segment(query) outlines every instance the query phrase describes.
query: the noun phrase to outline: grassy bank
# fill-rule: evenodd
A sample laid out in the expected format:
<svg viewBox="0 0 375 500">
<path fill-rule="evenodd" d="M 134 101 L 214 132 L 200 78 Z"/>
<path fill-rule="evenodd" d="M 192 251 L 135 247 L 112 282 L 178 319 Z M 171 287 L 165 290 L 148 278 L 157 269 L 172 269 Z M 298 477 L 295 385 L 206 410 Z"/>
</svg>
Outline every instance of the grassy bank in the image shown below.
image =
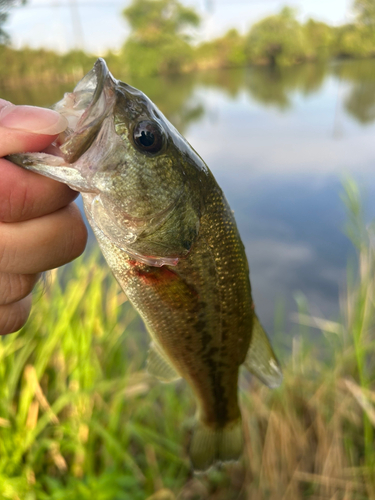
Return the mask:
<svg viewBox="0 0 375 500">
<path fill-rule="evenodd" d="M 375 459 L 373 429 L 375 424 L 374 357 L 374 231 L 363 226 L 358 193 L 354 184 L 348 184 L 345 197 L 349 212 L 347 229 L 358 250 L 358 270 L 348 273 L 347 291 L 342 297 L 340 322 L 334 322 L 312 317 L 301 310 L 299 334 L 290 340 L 291 350 L 281 355 L 285 378 L 281 387 L 273 391 L 244 376 L 241 382 L 241 399 L 246 440 L 243 461 L 196 477 L 191 474 L 187 457 L 188 432 L 194 415 L 194 403 L 188 388 L 183 382 L 171 385 L 159 384 L 143 372 L 148 340 L 138 316 L 126 301 L 118 286 L 97 254 L 82 258 L 69 267 L 52 273 L 36 295 L 33 313 L 28 323 L 19 333 L 2 338 L 0 344 L 0 499 L 27 500 L 41 499 L 158 500 L 303 499 L 375 499 Z M 324 332 L 324 352 L 313 345 L 308 330 L 311 326 Z"/>
</svg>

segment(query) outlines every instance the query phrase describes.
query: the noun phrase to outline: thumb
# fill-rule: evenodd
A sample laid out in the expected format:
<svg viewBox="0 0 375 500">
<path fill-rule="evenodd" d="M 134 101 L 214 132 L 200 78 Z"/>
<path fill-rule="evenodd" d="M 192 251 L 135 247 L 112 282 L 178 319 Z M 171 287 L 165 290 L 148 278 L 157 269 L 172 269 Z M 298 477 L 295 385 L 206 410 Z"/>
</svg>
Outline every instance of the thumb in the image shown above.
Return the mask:
<svg viewBox="0 0 375 500">
<path fill-rule="evenodd" d="M 0 99 L 0 157 L 13 153 L 39 151 L 47 147 L 59 133 L 66 129 L 68 123 L 65 118 L 55 111 L 49 109 L 30 106 L 16 106 L 7 101 Z"/>
</svg>

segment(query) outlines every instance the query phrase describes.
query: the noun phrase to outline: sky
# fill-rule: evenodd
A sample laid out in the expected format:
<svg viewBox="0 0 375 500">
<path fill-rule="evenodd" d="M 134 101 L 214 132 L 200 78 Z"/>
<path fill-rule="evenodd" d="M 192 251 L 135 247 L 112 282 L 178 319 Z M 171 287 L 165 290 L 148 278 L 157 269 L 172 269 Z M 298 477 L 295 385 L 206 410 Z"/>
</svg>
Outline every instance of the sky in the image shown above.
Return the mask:
<svg viewBox="0 0 375 500">
<path fill-rule="evenodd" d="M 129 33 L 129 28 L 120 13 L 129 4 L 131 0 L 28 0 L 26 5 L 12 10 L 5 28 L 11 37 L 13 46 L 17 48 L 28 46 L 34 48 L 42 47 L 64 52 L 74 48 L 80 48 L 97 55 L 103 55 L 110 49 L 114 50 L 119 49 Z M 297 8 L 299 20 L 305 20 L 310 17 L 336 25 L 350 21 L 352 0 L 185 0 L 181 0 L 183 4 L 193 7 L 203 17 L 203 23 L 196 33 L 197 39 L 203 40 L 219 36 L 234 26 L 242 33 L 247 31 L 251 25 L 265 16 L 276 13 L 286 4 Z"/>
</svg>

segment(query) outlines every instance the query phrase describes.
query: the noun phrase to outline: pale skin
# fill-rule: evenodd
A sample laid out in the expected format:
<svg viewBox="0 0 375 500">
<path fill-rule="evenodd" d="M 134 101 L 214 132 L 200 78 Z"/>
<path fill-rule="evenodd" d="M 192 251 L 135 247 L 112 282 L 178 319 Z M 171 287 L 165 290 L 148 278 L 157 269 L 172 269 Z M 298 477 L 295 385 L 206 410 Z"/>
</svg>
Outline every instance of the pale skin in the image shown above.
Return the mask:
<svg viewBox="0 0 375 500">
<path fill-rule="evenodd" d="M 0 99 L 0 335 L 18 331 L 26 322 L 31 309 L 31 293 L 42 272 L 58 267 L 71 261 L 83 252 L 87 239 L 87 231 L 79 210 L 73 201 L 79 194 L 65 185 L 20 168 L 2 157 L 12 153 L 41 151 L 47 148 L 66 127 L 67 123 L 58 113 L 47 109 L 25 106 L 15 106 L 7 101 Z"/>
</svg>

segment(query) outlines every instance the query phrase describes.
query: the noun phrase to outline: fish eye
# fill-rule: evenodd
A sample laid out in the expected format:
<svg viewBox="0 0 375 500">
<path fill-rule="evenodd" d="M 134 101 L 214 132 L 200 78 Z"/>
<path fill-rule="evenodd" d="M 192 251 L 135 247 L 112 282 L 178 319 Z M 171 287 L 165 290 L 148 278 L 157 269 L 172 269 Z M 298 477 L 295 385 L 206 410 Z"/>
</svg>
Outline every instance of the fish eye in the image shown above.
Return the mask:
<svg viewBox="0 0 375 500">
<path fill-rule="evenodd" d="M 146 120 L 138 123 L 134 129 L 133 135 L 134 141 L 140 150 L 150 153 L 158 153 L 162 149 L 164 142 L 164 137 L 163 132 L 160 127 L 156 122 Z"/>
</svg>

